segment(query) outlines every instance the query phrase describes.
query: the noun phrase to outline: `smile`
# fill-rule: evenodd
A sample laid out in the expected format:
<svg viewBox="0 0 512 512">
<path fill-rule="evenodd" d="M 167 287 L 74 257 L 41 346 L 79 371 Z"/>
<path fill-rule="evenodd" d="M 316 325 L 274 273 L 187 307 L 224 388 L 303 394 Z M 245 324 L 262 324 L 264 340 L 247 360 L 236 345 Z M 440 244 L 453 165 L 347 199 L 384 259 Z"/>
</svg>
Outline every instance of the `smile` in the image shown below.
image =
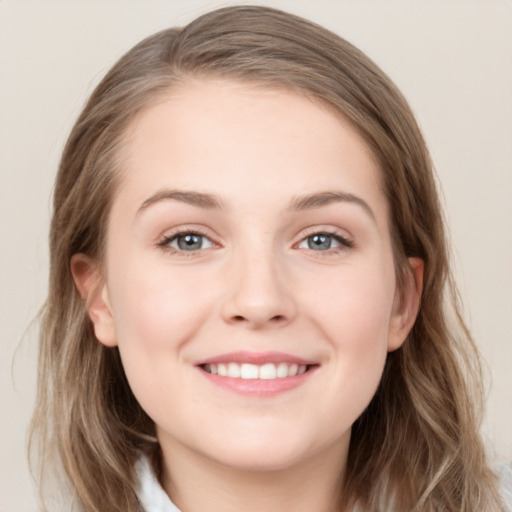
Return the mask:
<svg viewBox="0 0 512 512">
<path fill-rule="evenodd" d="M 201 374 L 211 383 L 220 387 L 245 396 L 270 397 L 304 385 L 312 376 L 320 366 L 316 361 L 308 360 L 289 354 L 275 352 L 257 353 L 244 351 L 220 355 L 196 362 L 197 368 L 201 370 Z"/>
<path fill-rule="evenodd" d="M 264 380 L 269 380 L 293 377 L 304 373 L 308 370 L 308 365 L 281 362 L 277 364 L 271 363 L 260 365 L 245 363 L 241 364 L 233 362 L 221 364 L 207 364 L 203 365 L 203 369 L 210 374 L 233 378 L 248 380 L 253 380 L 257 379 Z"/>
</svg>

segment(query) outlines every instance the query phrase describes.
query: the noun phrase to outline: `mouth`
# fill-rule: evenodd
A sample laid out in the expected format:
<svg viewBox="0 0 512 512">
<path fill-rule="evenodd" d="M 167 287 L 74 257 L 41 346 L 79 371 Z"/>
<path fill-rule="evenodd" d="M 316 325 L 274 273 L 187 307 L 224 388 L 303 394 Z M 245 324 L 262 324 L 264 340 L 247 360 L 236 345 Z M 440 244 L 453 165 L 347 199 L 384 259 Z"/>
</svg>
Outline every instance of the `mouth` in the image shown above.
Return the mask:
<svg viewBox="0 0 512 512">
<path fill-rule="evenodd" d="M 311 369 L 314 365 L 310 365 L 282 362 L 277 364 L 273 363 L 268 363 L 261 365 L 246 363 L 241 364 L 234 362 L 229 363 L 209 364 L 200 365 L 202 369 L 209 374 L 238 379 L 247 380 L 270 380 L 288 378 L 303 374 Z"/>
<path fill-rule="evenodd" d="M 219 356 L 201 361 L 196 365 L 203 375 L 212 383 L 238 393 L 245 395 L 267 396 L 290 390 L 307 382 L 316 369 L 320 367 L 318 363 L 293 356 L 276 352 L 260 354 L 249 352 L 237 352 Z"/>
</svg>

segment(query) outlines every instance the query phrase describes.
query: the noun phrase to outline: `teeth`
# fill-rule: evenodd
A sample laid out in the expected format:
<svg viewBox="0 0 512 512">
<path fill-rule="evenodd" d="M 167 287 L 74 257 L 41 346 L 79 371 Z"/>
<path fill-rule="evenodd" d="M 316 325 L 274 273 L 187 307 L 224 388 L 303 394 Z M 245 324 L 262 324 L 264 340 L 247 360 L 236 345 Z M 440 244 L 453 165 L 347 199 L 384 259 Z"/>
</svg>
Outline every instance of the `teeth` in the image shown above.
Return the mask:
<svg viewBox="0 0 512 512">
<path fill-rule="evenodd" d="M 276 379 L 277 375 L 276 365 L 270 363 L 264 365 L 259 368 L 259 378 L 268 380 L 272 379 Z"/>
<path fill-rule="evenodd" d="M 258 366 L 250 364 L 242 364 L 241 366 L 240 377 L 243 379 L 257 379 L 258 377 Z"/>
<path fill-rule="evenodd" d="M 279 378 L 283 378 L 288 376 L 289 375 L 288 364 L 284 363 L 280 363 L 277 367 L 277 377 Z"/>
<path fill-rule="evenodd" d="M 212 374 L 217 374 L 224 377 L 239 378 L 249 380 L 253 379 L 270 380 L 278 378 L 285 378 L 303 374 L 308 369 L 306 365 L 282 363 L 277 364 L 269 363 L 262 365 L 257 365 L 245 363 L 241 364 L 230 362 L 231 363 L 211 364 L 204 365 L 204 370 Z"/>
<path fill-rule="evenodd" d="M 227 376 L 230 377 L 235 378 L 239 378 L 241 373 L 240 367 L 238 364 L 234 363 L 229 363 L 227 372 Z"/>
</svg>

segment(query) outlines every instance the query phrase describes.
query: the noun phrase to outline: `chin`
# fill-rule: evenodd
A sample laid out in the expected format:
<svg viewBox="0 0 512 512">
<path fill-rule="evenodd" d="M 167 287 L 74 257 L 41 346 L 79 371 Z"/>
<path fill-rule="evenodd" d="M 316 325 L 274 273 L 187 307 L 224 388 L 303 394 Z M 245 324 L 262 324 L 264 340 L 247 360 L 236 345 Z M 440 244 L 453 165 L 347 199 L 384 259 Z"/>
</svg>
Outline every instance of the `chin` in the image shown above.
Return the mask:
<svg viewBox="0 0 512 512">
<path fill-rule="evenodd" d="M 244 450 L 237 449 L 237 450 L 226 449 L 223 453 L 215 454 L 211 454 L 210 457 L 215 459 L 217 463 L 226 467 L 240 471 L 259 472 L 271 472 L 289 469 L 299 465 L 307 459 L 309 454 L 305 453 L 303 449 L 287 449 L 281 446 L 278 450 L 271 447 L 261 448 L 248 447 Z"/>
<path fill-rule="evenodd" d="M 317 456 L 324 455 L 328 451 L 339 451 L 339 457 L 343 458 L 350 435 L 350 431 L 347 437 L 328 440 L 318 432 L 302 432 L 298 429 L 288 428 L 283 433 L 282 429 L 260 428 L 256 431 L 246 432 L 243 436 L 240 431 L 232 432 L 222 438 L 211 439 L 207 447 L 203 445 L 205 449 L 203 454 L 223 466 L 243 471 L 262 472 L 270 472 L 284 470 L 300 466 L 314 460 Z M 212 445 L 215 449 L 211 449 Z"/>
</svg>

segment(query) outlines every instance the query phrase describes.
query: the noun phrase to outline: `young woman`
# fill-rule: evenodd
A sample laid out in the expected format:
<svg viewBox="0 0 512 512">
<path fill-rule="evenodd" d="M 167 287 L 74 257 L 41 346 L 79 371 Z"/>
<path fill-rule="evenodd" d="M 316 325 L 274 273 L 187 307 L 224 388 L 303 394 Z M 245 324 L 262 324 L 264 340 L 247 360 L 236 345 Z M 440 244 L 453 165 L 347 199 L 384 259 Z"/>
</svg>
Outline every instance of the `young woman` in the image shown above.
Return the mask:
<svg viewBox="0 0 512 512">
<path fill-rule="evenodd" d="M 231 7 L 202 16 L 184 28 L 165 30 L 139 43 L 116 64 L 93 93 L 68 139 L 57 178 L 51 232 L 50 289 L 41 331 L 39 397 L 33 423 L 45 472 L 50 460 L 62 467 L 76 510 L 103 511 L 317 510 L 322 511 L 500 511 L 500 498 L 479 437 L 480 370 L 476 348 L 460 316 L 449 266 L 442 217 L 428 152 L 408 105 L 389 79 L 361 52 L 329 31 L 291 15 L 264 7 Z"/>
</svg>

